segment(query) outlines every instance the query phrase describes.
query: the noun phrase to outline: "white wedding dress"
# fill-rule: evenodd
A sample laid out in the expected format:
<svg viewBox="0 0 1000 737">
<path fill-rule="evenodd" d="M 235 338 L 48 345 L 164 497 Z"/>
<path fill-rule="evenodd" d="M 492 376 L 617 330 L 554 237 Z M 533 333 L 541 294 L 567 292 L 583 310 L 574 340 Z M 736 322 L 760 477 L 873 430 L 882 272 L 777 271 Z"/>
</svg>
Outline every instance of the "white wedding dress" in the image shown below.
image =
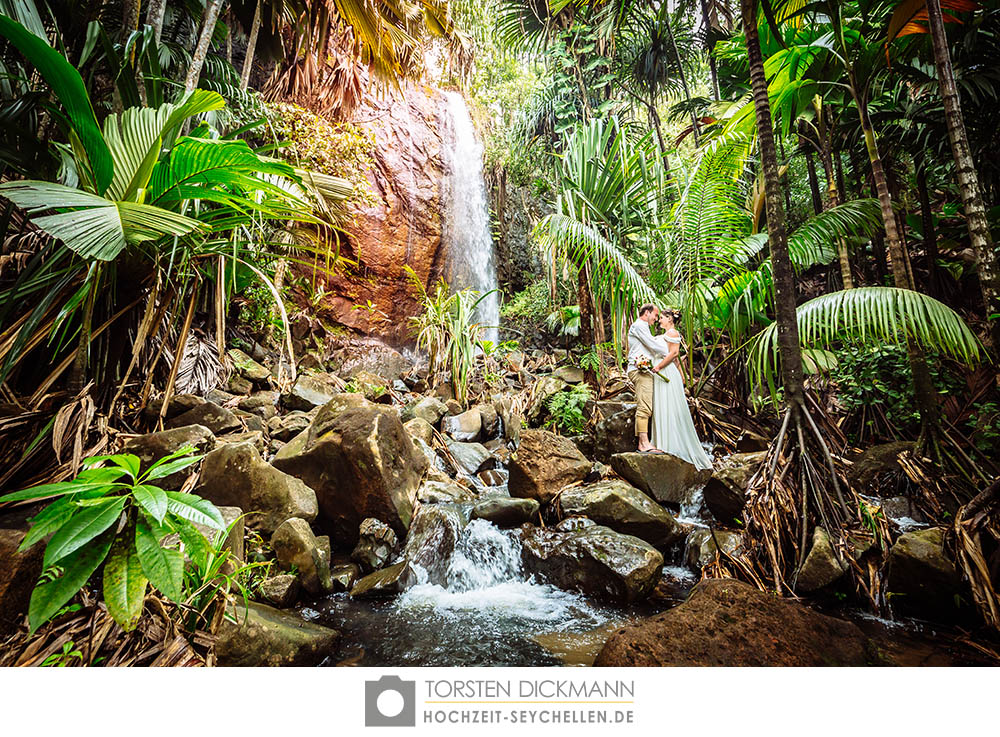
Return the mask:
<svg viewBox="0 0 1000 737">
<path fill-rule="evenodd" d="M 659 373 L 670 381 L 665 381 L 654 373 L 654 381 L 652 427 L 652 443 L 657 448 L 691 463 L 701 470 L 712 469 L 712 461 L 702 446 L 696 431 L 685 396 L 682 376 L 675 360 Z M 661 335 L 655 339 L 671 343 L 679 344 L 681 339 Z"/>
</svg>

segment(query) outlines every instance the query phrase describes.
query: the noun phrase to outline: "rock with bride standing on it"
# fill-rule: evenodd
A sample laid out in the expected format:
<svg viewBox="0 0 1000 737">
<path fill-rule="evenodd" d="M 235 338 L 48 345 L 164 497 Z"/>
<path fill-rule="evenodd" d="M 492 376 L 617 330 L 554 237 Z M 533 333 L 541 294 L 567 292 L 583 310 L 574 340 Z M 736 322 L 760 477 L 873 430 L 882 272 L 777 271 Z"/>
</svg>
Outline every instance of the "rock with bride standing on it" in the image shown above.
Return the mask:
<svg viewBox="0 0 1000 737">
<path fill-rule="evenodd" d="M 660 503 L 681 504 L 689 497 L 689 492 L 704 485 L 711 476 L 711 470 L 700 470 L 685 460 L 666 453 L 652 453 L 630 452 L 613 455 L 610 460 L 613 470 L 631 484 Z"/>
</svg>

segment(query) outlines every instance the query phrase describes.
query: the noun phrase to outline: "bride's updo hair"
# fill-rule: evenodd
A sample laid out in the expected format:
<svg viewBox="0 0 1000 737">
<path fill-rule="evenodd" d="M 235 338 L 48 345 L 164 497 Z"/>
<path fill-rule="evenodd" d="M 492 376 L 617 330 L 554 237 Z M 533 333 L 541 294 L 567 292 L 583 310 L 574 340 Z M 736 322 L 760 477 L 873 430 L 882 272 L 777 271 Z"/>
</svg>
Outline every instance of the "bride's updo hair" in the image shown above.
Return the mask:
<svg viewBox="0 0 1000 737">
<path fill-rule="evenodd" d="M 663 312 L 671 317 L 675 325 L 679 324 L 682 318 L 682 314 L 680 310 L 675 309 L 671 308 L 663 309 Z"/>
</svg>

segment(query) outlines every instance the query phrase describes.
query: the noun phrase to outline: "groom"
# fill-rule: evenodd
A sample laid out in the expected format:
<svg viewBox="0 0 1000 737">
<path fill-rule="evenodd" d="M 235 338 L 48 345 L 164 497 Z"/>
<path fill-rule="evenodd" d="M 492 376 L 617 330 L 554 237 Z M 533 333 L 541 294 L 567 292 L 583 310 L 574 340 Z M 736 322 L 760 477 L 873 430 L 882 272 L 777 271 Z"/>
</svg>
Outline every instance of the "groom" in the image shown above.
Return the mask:
<svg viewBox="0 0 1000 737">
<path fill-rule="evenodd" d="M 657 358 L 666 355 L 667 348 L 662 342 L 654 340 L 650 326 L 659 320 L 659 310 L 654 304 L 644 304 L 639 311 L 639 317 L 630 327 L 628 333 L 629 352 L 627 370 L 627 375 L 634 385 L 637 404 L 635 420 L 635 433 L 638 438 L 638 451 L 643 452 L 651 452 L 656 450 L 649 440 L 649 422 L 653 407 L 653 377 L 651 373 L 637 369 L 637 361 L 644 357 L 656 364 Z"/>
</svg>

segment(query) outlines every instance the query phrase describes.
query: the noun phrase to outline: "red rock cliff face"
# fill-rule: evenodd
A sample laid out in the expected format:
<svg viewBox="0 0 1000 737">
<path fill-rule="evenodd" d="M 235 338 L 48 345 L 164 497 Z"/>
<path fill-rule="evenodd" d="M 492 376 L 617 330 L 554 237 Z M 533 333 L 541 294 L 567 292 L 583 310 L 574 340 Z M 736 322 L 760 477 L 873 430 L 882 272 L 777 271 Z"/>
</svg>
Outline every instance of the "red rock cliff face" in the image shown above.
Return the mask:
<svg viewBox="0 0 1000 737">
<path fill-rule="evenodd" d="M 325 288 L 327 292 L 316 309 L 319 314 L 365 334 L 377 335 L 397 344 L 412 341 L 407 318 L 419 312 L 415 291 L 403 267 L 409 265 L 427 287 L 442 274 L 445 263 L 441 223 L 442 211 L 441 192 L 445 182 L 447 153 L 442 150 L 451 139 L 451 120 L 439 89 L 409 82 L 400 90 L 394 90 L 378 99 L 370 98 L 354 113 L 355 122 L 375 135 L 374 166 L 367 174 L 375 202 L 353 206 L 353 222 L 348 223 L 349 240 L 344 251 L 359 264 L 343 275 L 327 278 Z"/>
</svg>

